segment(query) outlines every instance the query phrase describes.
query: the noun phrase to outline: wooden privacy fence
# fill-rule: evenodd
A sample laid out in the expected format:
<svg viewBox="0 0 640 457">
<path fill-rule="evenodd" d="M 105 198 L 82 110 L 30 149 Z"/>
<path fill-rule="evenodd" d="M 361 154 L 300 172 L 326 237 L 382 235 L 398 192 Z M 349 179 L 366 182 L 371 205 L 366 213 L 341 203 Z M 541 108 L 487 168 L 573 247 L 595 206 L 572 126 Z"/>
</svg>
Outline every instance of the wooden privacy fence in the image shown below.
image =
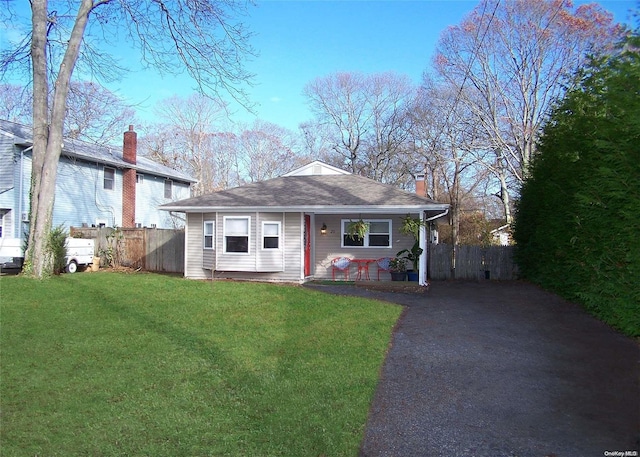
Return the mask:
<svg viewBox="0 0 640 457">
<path fill-rule="evenodd" d="M 429 277 L 435 280 L 458 279 L 465 279 L 478 280 L 482 279 L 501 280 L 517 280 L 518 270 L 513 258 L 514 246 L 491 246 L 487 247 L 475 246 L 457 246 L 455 254 L 455 268 L 453 268 L 454 255 L 452 245 L 442 244 L 430 244 L 429 249 Z"/>
<path fill-rule="evenodd" d="M 102 265 L 113 263 L 117 265 L 143 269 L 149 271 L 184 273 L 184 230 L 157 229 L 143 228 L 71 228 L 70 230 L 70 237 L 95 238 L 96 254 L 100 256 Z"/>
</svg>

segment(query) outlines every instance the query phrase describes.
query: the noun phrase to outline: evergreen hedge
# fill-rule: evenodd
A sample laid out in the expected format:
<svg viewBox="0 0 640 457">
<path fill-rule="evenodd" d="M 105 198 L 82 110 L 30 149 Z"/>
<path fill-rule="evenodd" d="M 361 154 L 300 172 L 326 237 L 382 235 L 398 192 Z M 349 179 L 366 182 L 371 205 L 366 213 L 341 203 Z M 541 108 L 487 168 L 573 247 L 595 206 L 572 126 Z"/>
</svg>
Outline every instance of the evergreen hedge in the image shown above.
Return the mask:
<svg viewBox="0 0 640 457">
<path fill-rule="evenodd" d="M 582 304 L 594 315 L 630 336 L 640 336 L 640 68 L 639 40 L 636 32 L 617 55 L 596 60 L 578 76 L 577 88 L 569 91 L 554 112 L 541 137 L 539 153 L 528 172 L 517 207 L 514 235 L 517 245 L 516 258 L 523 276 L 570 299 Z"/>
</svg>

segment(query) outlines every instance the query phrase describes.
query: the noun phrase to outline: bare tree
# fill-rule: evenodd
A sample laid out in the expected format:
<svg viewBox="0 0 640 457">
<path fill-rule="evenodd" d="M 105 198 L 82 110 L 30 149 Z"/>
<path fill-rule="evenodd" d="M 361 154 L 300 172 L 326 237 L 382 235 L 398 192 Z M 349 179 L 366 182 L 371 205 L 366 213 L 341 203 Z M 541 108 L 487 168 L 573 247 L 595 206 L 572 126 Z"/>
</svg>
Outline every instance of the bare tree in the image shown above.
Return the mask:
<svg viewBox="0 0 640 457">
<path fill-rule="evenodd" d="M 148 138 L 143 141 L 144 154 L 156 159 L 167 165 L 185 172 L 193 176 L 197 181 L 192 190 L 195 195 L 201 195 L 219 187 L 215 180 L 214 162 L 218 153 L 213 147 L 211 138 L 214 133 L 223 130 L 226 117 L 226 104 L 222 101 L 213 99 L 197 93 L 185 98 L 174 96 L 159 102 L 156 108 L 156 114 L 161 123 L 156 125 L 153 133 L 149 132 Z"/>
<path fill-rule="evenodd" d="M 344 156 L 335 153 L 332 140 L 336 137 L 332 132 L 334 131 L 331 127 L 317 120 L 310 120 L 299 125 L 300 135 L 300 139 L 302 146 L 302 153 L 309 157 L 312 157 L 339 168 L 349 168 L 345 166 Z"/>
<path fill-rule="evenodd" d="M 95 82 L 84 81 L 76 82 L 72 81 L 70 85 L 65 122 L 65 136 L 99 144 L 107 144 L 120 139 L 125 125 L 134 122 L 135 111 L 131 106 L 126 104 L 120 97 Z"/>
<path fill-rule="evenodd" d="M 233 17 L 244 13 L 246 4 L 233 0 L 83 0 L 79 2 L 63 1 L 31 0 L 31 21 L 23 24 L 28 32 L 22 40 L 9 43 L 10 48 L 3 48 L 0 54 L 0 73 L 4 74 L 22 64 L 30 65 L 33 89 L 33 151 L 29 240 L 24 271 L 40 279 L 51 272 L 51 257 L 46 248 L 46 241 L 51 228 L 57 166 L 61 152 L 64 124 L 71 78 L 77 63 L 91 76 L 113 77 L 118 64 L 103 50 L 105 40 L 121 46 L 117 39 L 123 38 L 139 51 L 142 61 L 165 73 L 187 72 L 197 83 L 202 92 L 215 93 L 224 91 L 241 101 L 246 101 L 241 86 L 249 77 L 242 64 L 243 58 L 251 51 L 248 45 L 248 35 L 241 23 L 234 23 Z M 8 2 L 0 14 L 16 23 L 20 18 Z"/>
<path fill-rule="evenodd" d="M 413 140 L 416 146 L 414 159 L 423 163 L 427 181 L 427 191 L 431 193 L 431 197 L 440 201 L 447 201 L 450 205 L 450 216 L 452 228 L 452 241 L 454 245 L 458 244 L 461 213 L 466 210 L 475 209 L 476 194 L 487 180 L 487 173 L 479 167 L 479 160 L 473 152 L 477 147 L 480 132 L 473 115 L 464 105 L 451 103 L 457 94 L 447 86 L 434 84 L 430 81 L 426 80 L 412 111 L 413 121 Z M 453 105 L 455 111 L 450 111 Z"/>
<path fill-rule="evenodd" d="M 31 91 L 27 88 L 13 84 L 0 84 L 0 118 L 8 120 L 12 122 L 23 124 L 30 124 L 32 120 L 32 104 L 30 100 L 32 96 Z"/>
<path fill-rule="evenodd" d="M 404 165 L 406 161 L 405 155 L 411 152 L 406 145 L 410 126 L 407 108 L 412 103 L 415 90 L 408 77 L 394 73 L 383 73 L 367 75 L 359 73 L 336 73 L 313 81 L 306 86 L 304 92 L 316 117 L 316 123 L 326 129 L 330 136 L 331 148 L 340 159 L 341 165 L 352 172 L 364 175 L 380 181 L 398 184 L 405 180 L 408 175 Z"/>
<path fill-rule="evenodd" d="M 213 159 L 214 162 L 212 168 L 213 173 L 211 182 L 215 183 L 211 190 L 213 191 L 235 187 L 246 183 L 241 173 L 241 164 L 239 154 L 238 141 L 239 143 L 238 135 L 232 132 L 221 132 L 213 134 L 210 138 L 212 149 L 218 152 Z"/>
<path fill-rule="evenodd" d="M 135 110 L 114 93 L 94 82 L 83 81 L 77 82 L 71 80 L 64 124 L 64 136 L 99 144 L 108 144 L 120 138 L 124 125 L 133 121 Z M 30 87 L 11 84 L 1 84 L 0 89 L 0 118 L 27 125 L 32 123 L 32 93 Z"/>
<path fill-rule="evenodd" d="M 450 84 L 459 94 L 454 103 L 464 103 L 475 115 L 477 124 L 483 128 L 487 143 L 484 151 L 491 151 L 493 159 L 485 162 L 501 183 L 501 190 L 497 195 L 502 199 L 507 221 L 511 220 L 509 200 L 509 181 L 521 182 L 535 152 L 536 140 L 549 108 L 562 93 L 564 79 L 585 62 L 587 54 L 609 47 L 621 36 L 622 29 L 613 24 L 613 16 L 594 4 L 582 5 L 573 11 L 570 0 L 482 0 L 474 10 L 460 25 L 451 27 L 442 34 L 436 50 L 435 69 L 439 76 Z"/>
<path fill-rule="evenodd" d="M 247 180 L 251 182 L 260 181 L 276 177 L 281 175 L 300 165 L 304 160 L 300 154 L 293 132 L 274 124 L 265 121 L 257 120 L 248 128 L 243 129 L 239 136 L 239 152 Z"/>
<path fill-rule="evenodd" d="M 226 104 L 195 94 L 187 98 L 172 97 L 159 103 L 156 113 L 161 122 L 143 127 L 145 134 L 140 142 L 142 154 L 173 168 L 189 173 L 198 181 L 191 190 L 194 195 L 200 195 L 250 182 L 264 180 L 278 176 L 299 165 L 304 160 L 299 152 L 298 141 L 293 132 L 274 124 L 258 120 L 250 126 L 242 125 L 232 127 L 226 123 Z"/>
<path fill-rule="evenodd" d="M 383 182 L 401 184 L 411 175 L 411 170 L 407 166 L 407 157 L 411 152 L 409 139 L 412 126 L 412 118 L 408 111 L 414 101 L 415 89 L 408 76 L 392 73 L 372 74 L 368 79 L 367 92 L 368 107 L 370 111 L 370 127 L 364 138 L 364 152 L 366 158 L 362 167 L 364 174 L 373 179 Z"/>
<path fill-rule="evenodd" d="M 366 86 L 366 77 L 359 73 L 338 73 L 316 79 L 305 86 L 304 93 L 309 100 L 312 110 L 318 118 L 321 125 L 330 126 L 337 138 L 332 147 L 343 159 L 345 164 L 351 172 L 355 173 L 359 172 L 358 161 L 362 139 L 368 128 L 369 114 L 366 109 L 367 105 L 367 96 L 364 90 Z"/>
</svg>

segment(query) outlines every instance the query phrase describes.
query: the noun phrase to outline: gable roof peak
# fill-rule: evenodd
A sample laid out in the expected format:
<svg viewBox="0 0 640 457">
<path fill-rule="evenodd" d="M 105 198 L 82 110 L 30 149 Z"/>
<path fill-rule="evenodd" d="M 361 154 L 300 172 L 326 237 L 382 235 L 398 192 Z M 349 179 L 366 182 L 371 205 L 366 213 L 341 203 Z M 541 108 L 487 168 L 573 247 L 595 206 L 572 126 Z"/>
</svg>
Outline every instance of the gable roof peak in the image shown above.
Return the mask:
<svg viewBox="0 0 640 457">
<path fill-rule="evenodd" d="M 351 174 L 349 172 L 317 160 L 297 168 L 281 176 L 283 177 L 296 176 L 325 175 L 347 175 Z"/>
</svg>

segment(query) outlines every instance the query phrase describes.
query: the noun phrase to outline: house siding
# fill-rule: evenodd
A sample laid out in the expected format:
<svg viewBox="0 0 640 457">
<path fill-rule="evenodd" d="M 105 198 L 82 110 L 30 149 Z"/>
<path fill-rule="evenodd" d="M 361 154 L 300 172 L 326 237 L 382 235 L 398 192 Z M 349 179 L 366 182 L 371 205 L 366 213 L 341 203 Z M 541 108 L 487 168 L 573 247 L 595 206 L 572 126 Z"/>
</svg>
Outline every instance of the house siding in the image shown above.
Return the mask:
<svg viewBox="0 0 640 457">
<path fill-rule="evenodd" d="M 221 212 L 217 213 L 188 213 L 187 218 L 187 263 L 184 276 L 195 279 L 212 278 L 211 270 L 216 269 L 215 277 L 220 278 L 275 281 L 298 282 L 302 280 L 302 260 L 301 256 L 302 236 L 301 222 L 302 218 L 301 213 L 234 213 Z M 224 253 L 224 220 L 225 216 L 242 217 L 250 217 L 250 240 L 249 253 Z M 280 250 L 262 250 L 262 221 L 275 221 L 281 223 Z M 208 220 L 215 220 L 214 250 L 204 249 L 203 223 Z"/>
<path fill-rule="evenodd" d="M 185 244 L 186 248 L 185 259 L 185 277 L 196 279 L 207 279 L 206 271 L 203 265 L 202 223 L 205 219 L 204 214 L 196 213 L 188 213 L 185 234 Z"/>
<path fill-rule="evenodd" d="M 0 164 L 3 164 L 0 168 L 0 215 L 4 214 L 2 222 L 2 238 L 14 238 L 17 229 L 16 224 L 16 211 L 13 210 L 16 206 L 17 193 L 15 188 L 16 176 L 19 175 L 19 166 L 16 166 L 15 148 L 13 146 L 12 141 L 8 136 L 0 135 Z"/>
<path fill-rule="evenodd" d="M 202 219 L 196 228 L 198 236 L 198 244 L 199 254 L 202 259 L 202 267 L 207 270 L 209 270 L 208 275 L 210 278 L 211 274 L 211 270 L 213 270 L 216 263 L 216 257 L 220 251 L 220 249 L 215 241 L 220 227 L 218 224 L 216 213 L 204 213 Z M 214 238 L 213 249 L 204 249 L 204 238 L 203 225 L 204 221 L 214 221 Z"/>
<path fill-rule="evenodd" d="M 5 176 L 3 179 L 5 185 L 11 185 L 5 191 L 0 193 L 0 209 L 8 210 L 4 217 L 3 238 L 21 238 L 21 234 L 28 230 L 28 226 L 22 222 L 22 213 L 28 214 L 29 210 L 29 204 L 28 200 L 30 181 L 31 158 L 27 155 L 21 156 L 19 148 L 14 146 L 11 142 L 7 142 L 4 135 L 0 135 L 0 168 Z M 21 169 L 22 171 L 22 196 L 20 192 L 21 186 Z M 10 171 L 11 177 L 7 176 Z M 20 201 L 22 197 L 22 206 Z"/>
<path fill-rule="evenodd" d="M 285 246 L 285 253 L 284 253 L 286 269 L 281 276 L 286 280 L 296 282 L 304 279 L 304 245 L 303 241 L 304 237 L 304 215 L 300 213 L 285 213 L 285 221 L 283 230 L 285 238 L 284 244 Z"/>
<path fill-rule="evenodd" d="M 313 230 L 315 234 L 315 259 L 313 275 L 315 279 L 332 279 L 331 260 L 342 255 L 352 258 L 376 259 L 383 257 L 394 257 L 398 251 L 411 248 L 414 243 L 413 237 L 400 234 L 399 229 L 403 216 L 387 214 L 363 214 L 352 218 L 353 220 L 360 219 L 390 219 L 392 223 L 391 247 L 385 248 L 377 247 L 373 248 L 355 247 L 342 248 L 341 221 L 345 219 L 350 219 L 348 215 L 316 215 Z M 377 279 L 376 266 L 370 264 L 370 278 Z M 356 264 L 350 267 L 350 275 L 353 280 L 356 276 L 357 270 Z M 324 222 L 328 229 L 326 235 L 320 235 L 320 228 Z"/>
<path fill-rule="evenodd" d="M 158 210 L 158 206 L 174 201 L 190 197 L 190 185 L 187 183 L 182 183 L 177 181 L 173 181 L 172 192 L 172 198 L 168 199 L 164 198 L 164 177 L 150 175 L 143 172 L 136 173 L 143 176 L 141 183 L 136 184 L 136 213 L 135 222 L 144 227 L 151 227 L 155 224 L 156 228 L 182 228 L 185 224 L 183 217 L 175 216 L 168 212 Z"/>
<path fill-rule="evenodd" d="M 258 219 L 256 225 L 257 232 L 256 245 L 256 255 L 257 271 L 264 272 L 277 272 L 284 271 L 285 267 L 286 235 L 284 230 L 285 220 L 284 214 L 274 213 L 263 213 L 257 215 Z M 280 222 L 280 236 L 278 249 L 263 249 L 263 237 L 262 228 L 263 222 Z"/>
<path fill-rule="evenodd" d="M 0 192 L 10 189 L 14 187 L 14 182 L 16 165 L 15 148 L 13 145 L 13 139 L 5 135 L 0 135 L 0 163 L 3 165 L 0 168 Z"/>
<path fill-rule="evenodd" d="M 114 186 L 112 190 L 104 189 L 103 171 L 104 167 L 102 164 L 85 162 L 62 156 L 58 166 L 58 173 L 56 181 L 56 195 L 53 222 L 54 226 L 61 225 L 68 227 L 81 227 L 84 223 L 88 226 L 97 225 L 99 221 L 106 222 L 106 226 L 122 226 L 122 174 L 121 170 L 116 169 L 115 173 Z"/>
<path fill-rule="evenodd" d="M 221 213 L 188 213 L 187 218 L 186 264 L 184 276 L 195 279 L 209 279 L 213 276 L 211 270 L 215 269 L 214 278 L 294 282 L 304 281 L 303 229 L 304 217 L 301 213 Z M 392 243 L 390 248 L 342 248 L 340 224 L 342 219 L 350 219 L 344 215 L 312 215 L 311 237 L 313 247 L 311 277 L 306 279 L 332 279 L 331 260 L 339 256 L 373 259 L 384 257 L 394 257 L 399 250 L 411 248 L 414 241 L 412 237 L 400 234 L 399 229 L 403 215 L 379 214 L 371 215 L 363 214 L 356 217 L 366 219 L 390 219 L 392 223 Z M 251 218 L 249 254 L 228 254 L 223 252 L 224 240 L 223 225 L 225 216 L 247 216 Z M 263 221 L 281 221 L 282 250 L 265 253 L 261 248 L 262 239 L 261 226 Z M 214 250 L 204 249 L 203 223 L 206 219 L 215 221 Z M 375 265 L 370 265 L 370 279 L 377 279 L 377 270 Z M 328 228 L 327 235 L 320 235 L 320 228 L 324 222 Z M 350 271 L 351 278 L 356 278 L 357 266 L 353 264 Z M 383 281 L 389 277 L 382 276 Z"/>
</svg>

